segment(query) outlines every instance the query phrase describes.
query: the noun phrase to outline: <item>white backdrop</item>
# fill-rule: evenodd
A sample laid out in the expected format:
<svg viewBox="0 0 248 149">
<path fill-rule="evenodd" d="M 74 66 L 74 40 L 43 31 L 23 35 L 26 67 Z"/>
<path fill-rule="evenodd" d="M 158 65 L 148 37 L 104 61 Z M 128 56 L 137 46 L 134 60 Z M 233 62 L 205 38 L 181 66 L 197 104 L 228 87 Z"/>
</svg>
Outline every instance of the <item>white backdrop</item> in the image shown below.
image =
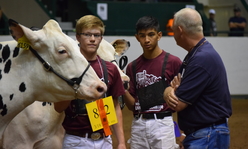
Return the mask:
<svg viewBox="0 0 248 149">
<path fill-rule="evenodd" d="M 228 80 L 230 91 L 232 95 L 248 95 L 248 78 L 245 77 L 248 76 L 248 37 L 205 37 L 215 48 L 222 58 L 226 68 L 227 72 Z M 136 58 L 142 53 L 142 49 L 135 37 L 125 36 L 106 36 L 105 39 L 110 42 L 116 39 L 125 39 L 129 41 L 131 45 L 128 51 L 124 54 L 128 56 L 129 63 Z M 163 37 L 159 42 L 159 46 L 164 50 L 172 54 L 178 56 L 182 61 L 187 53 L 184 49 L 180 48 L 182 47 L 177 46 L 175 41 L 173 37 Z"/>
<path fill-rule="evenodd" d="M 248 82 L 246 76 L 248 76 L 248 37 L 205 37 L 213 45 L 220 55 L 226 67 L 230 91 L 232 95 L 248 95 Z M 128 58 L 129 63 L 136 58 L 142 53 L 142 49 L 134 36 L 104 36 L 105 40 L 111 42 L 117 39 L 124 39 L 129 41 L 131 45 L 129 49 L 125 54 Z M 178 56 L 182 60 L 187 53 L 185 50 L 178 46 L 176 44 L 173 37 L 163 37 L 159 42 L 159 46 L 164 50 L 172 54 Z M 12 40 L 12 36 L 0 36 L 0 41 Z M 71 37 L 75 39 L 72 35 Z"/>
</svg>

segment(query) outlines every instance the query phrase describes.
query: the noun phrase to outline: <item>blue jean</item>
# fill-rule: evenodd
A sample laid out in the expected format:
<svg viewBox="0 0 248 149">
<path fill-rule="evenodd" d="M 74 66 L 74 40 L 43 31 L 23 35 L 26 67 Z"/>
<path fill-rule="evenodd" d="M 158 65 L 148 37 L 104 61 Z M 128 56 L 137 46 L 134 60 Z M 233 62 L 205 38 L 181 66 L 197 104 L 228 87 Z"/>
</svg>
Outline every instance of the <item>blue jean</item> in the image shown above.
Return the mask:
<svg viewBox="0 0 248 149">
<path fill-rule="evenodd" d="M 183 142 L 184 149 L 228 149 L 230 144 L 230 133 L 229 128 L 227 123 L 225 123 L 223 124 L 217 125 L 201 129 L 194 132 L 186 136 L 186 137 Z"/>
</svg>

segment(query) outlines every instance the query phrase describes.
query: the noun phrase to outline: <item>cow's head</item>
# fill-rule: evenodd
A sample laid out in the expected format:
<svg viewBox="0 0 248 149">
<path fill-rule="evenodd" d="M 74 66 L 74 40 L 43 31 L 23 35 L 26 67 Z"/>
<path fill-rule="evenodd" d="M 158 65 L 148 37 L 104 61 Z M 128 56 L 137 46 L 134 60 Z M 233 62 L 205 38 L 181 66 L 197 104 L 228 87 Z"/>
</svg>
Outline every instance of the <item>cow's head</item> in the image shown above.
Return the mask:
<svg viewBox="0 0 248 149">
<path fill-rule="evenodd" d="M 30 71 L 32 75 L 30 76 L 28 71 L 26 74 L 35 86 L 29 86 L 33 89 L 37 89 L 51 99 L 44 99 L 44 97 L 34 97 L 38 100 L 47 101 L 52 101 L 54 102 L 64 100 L 70 100 L 74 99 L 76 94 L 76 98 L 92 100 L 99 98 L 103 95 L 106 90 L 106 85 L 99 79 L 94 70 L 90 66 L 87 70 L 88 62 L 83 56 L 80 52 L 79 48 L 76 41 L 71 38 L 63 33 L 57 22 L 53 20 L 49 20 L 43 27 L 43 28 L 37 31 L 33 31 L 30 29 L 12 20 L 9 20 L 10 30 L 12 36 L 18 43 L 19 47 L 24 48 L 20 52 L 21 57 L 16 61 L 20 67 L 27 67 L 30 69 L 24 69 Z M 50 71 L 44 70 L 43 66 L 36 56 L 31 52 L 29 46 L 33 49 L 46 61 L 47 61 L 56 73 L 63 77 L 59 77 Z M 78 89 L 76 90 L 65 81 L 60 78 L 64 78 L 70 80 L 73 78 L 78 78 L 82 75 L 82 79 L 79 83 Z"/>
<path fill-rule="evenodd" d="M 130 79 L 129 78 L 124 72 L 123 74 L 123 70 L 120 69 L 116 61 L 116 60 L 115 56 L 119 54 L 116 53 L 116 50 L 113 45 L 110 45 L 112 44 L 108 42 L 104 39 L 102 39 L 102 40 L 99 47 L 97 51 L 97 53 L 100 57 L 106 61 L 110 61 L 116 65 L 119 71 L 123 82 L 129 82 Z M 122 48 L 126 49 L 130 48 L 129 47 L 129 45 L 127 44 L 128 47 L 124 46 Z M 119 49 L 119 51 L 123 51 L 125 50 L 120 50 L 121 48 L 117 48 Z M 124 41 L 127 43 L 129 41 L 123 40 Z M 121 55 L 124 53 L 120 54 Z"/>
<path fill-rule="evenodd" d="M 118 39 L 111 42 L 111 43 L 115 50 L 117 56 L 121 56 L 122 55 L 128 50 L 130 46 L 130 42 L 123 39 Z"/>
</svg>

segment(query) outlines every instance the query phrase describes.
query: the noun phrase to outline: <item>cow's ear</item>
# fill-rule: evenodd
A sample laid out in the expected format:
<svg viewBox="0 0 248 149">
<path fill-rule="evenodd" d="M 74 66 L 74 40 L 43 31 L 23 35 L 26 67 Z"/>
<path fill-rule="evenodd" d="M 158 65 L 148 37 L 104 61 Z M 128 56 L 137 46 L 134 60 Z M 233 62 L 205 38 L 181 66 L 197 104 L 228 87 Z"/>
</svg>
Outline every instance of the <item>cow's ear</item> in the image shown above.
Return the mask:
<svg viewBox="0 0 248 149">
<path fill-rule="evenodd" d="M 25 49 L 29 49 L 29 46 L 33 45 L 33 44 L 40 38 L 38 37 L 43 35 L 40 33 L 36 33 L 37 31 L 35 32 L 31 30 L 31 29 L 24 26 L 15 21 L 10 19 L 9 22 L 9 26 L 10 32 L 12 36 L 18 43 L 18 47 L 24 48 Z"/>
<path fill-rule="evenodd" d="M 24 33 L 19 24 L 19 23 L 11 19 L 10 18 L 8 22 L 9 24 L 9 28 L 11 36 L 17 41 L 18 41 L 18 39 L 22 37 L 24 34 Z"/>
<path fill-rule="evenodd" d="M 10 27 L 11 26 L 13 25 L 14 27 L 16 24 L 20 24 L 19 23 L 12 19 L 9 19 L 9 23 L 8 21 Z"/>
<path fill-rule="evenodd" d="M 13 38 L 17 41 L 24 36 L 26 36 L 26 38 L 31 42 L 29 43 L 33 43 L 30 41 L 34 41 L 37 40 L 38 37 L 37 36 L 31 29 L 26 27 L 11 19 L 9 19 L 9 26 L 10 32 Z"/>
<path fill-rule="evenodd" d="M 58 23 L 59 22 L 54 21 L 56 20 L 50 19 L 43 27 L 44 30 L 47 30 L 47 28 L 52 31 L 55 31 L 62 32 L 62 30 Z"/>
</svg>

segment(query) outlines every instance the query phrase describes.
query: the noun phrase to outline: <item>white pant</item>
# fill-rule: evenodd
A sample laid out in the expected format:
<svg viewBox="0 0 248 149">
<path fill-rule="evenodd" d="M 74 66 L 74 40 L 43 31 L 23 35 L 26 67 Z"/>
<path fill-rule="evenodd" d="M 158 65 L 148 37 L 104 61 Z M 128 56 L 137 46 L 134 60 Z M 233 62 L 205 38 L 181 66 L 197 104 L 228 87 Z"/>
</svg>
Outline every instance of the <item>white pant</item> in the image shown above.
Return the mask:
<svg viewBox="0 0 248 149">
<path fill-rule="evenodd" d="M 102 139 L 97 140 L 95 141 L 89 138 L 85 138 L 77 136 L 66 134 L 64 138 L 63 147 L 63 149 L 111 149 L 113 148 L 112 143 L 112 141 L 111 136 L 106 137 Z"/>
<path fill-rule="evenodd" d="M 142 116 L 138 119 L 134 118 L 132 123 L 130 144 L 131 148 L 132 149 L 175 149 L 179 148 L 177 143 L 176 142 L 174 128 L 174 123 L 172 117 L 173 116 L 168 116 L 163 119 L 143 119 Z"/>
</svg>

